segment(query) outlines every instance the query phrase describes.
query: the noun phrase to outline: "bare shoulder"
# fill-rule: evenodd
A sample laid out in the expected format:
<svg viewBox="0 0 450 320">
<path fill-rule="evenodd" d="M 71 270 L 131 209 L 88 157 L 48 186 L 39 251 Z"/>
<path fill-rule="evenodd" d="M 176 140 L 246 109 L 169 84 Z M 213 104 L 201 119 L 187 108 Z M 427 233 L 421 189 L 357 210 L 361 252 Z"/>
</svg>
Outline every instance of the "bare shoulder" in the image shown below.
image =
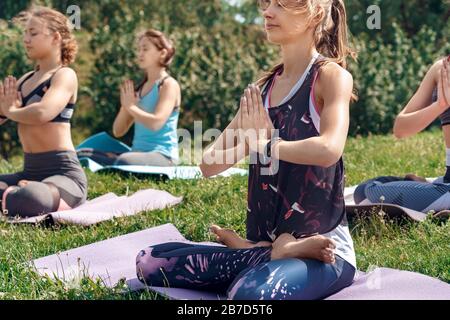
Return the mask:
<svg viewBox="0 0 450 320">
<path fill-rule="evenodd" d="M 317 91 L 318 99 L 321 100 L 325 98 L 332 98 L 336 96 L 340 96 L 344 95 L 350 97 L 352 93 L 353 89 L 353 78 L 352 74 L 343 68 L 339 65 L 333 62 L 330 62 L 325 64 L 320 68 L 319 72 L 319 76 L 317 82 Z"/>
<path fill-rule="evenodd" d="M 435 83 L 437 84 L 438 82 L 439 73 L 442 67 L 443 67 L 444 59 L 446 58 L 440 58 L 433 64 L 429 71 Z"/>
<path fill-rule="evenodd" d="M 173 89 L 179 90 L 180 88 L 180 86 L 177 80 L 174 78 L 170 76 L 165 80 L 164 81 L 161 87 L 161 88 L 165 88 L 171 90 L 175 90 Z"/>
<path fill-rule="evenodd" d="M 176 104 L 180 104 L 181 102 L 181 88 L 177 80 L 171 76 L 165 80 L 162 85 L 160 90 L 163 95 L 165 95 L 175 97 L 177 101 Z"/>
<path fill-rule="evenodd" d="M 73 87 L 78 85 L 78 80 L 77 73 L 71 68 L 65 67 L 58 70 L 53 77 L 52 82 L 54 84 L 64 84 L 62 85 Z"/>
<path fill-rule="evenodd" d="M 327 84 L 331 82 L 349 82 L 353 83 L 353 77 L 350 72 L 345 69 L 336 63 L 332 62 L 330 62 L 325 64 L 320 68 L 319 73 L 319 79 L 320 79 Z"/>
<path fill-rule="evenodd" d="M 77 82 L 77 76 L 76 71 L 69 67 L 63 67 L 56 72 L 53 79 L 56 81 L 62 80 L 67 81 L 73 81 Z"/>
</svg>

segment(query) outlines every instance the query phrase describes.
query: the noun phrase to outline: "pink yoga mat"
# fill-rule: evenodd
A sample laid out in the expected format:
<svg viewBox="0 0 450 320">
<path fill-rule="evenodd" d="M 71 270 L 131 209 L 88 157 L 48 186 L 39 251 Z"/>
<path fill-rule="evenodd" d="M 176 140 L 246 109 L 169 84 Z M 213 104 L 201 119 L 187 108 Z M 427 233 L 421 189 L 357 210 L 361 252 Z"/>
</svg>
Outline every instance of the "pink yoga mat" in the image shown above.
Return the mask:
<svg viewBox="0 0 450 320">
<path fill-rule="evenodd" d="M 106 286 L 112 287 L 123 278 L 131 291 L 143 289 L 144 285 L 137 280 L 135 268 L 135 259 L 140 250 L 151 245 L 167 242 L 188 242 L 172 224 L 165 225 L 130 234 L 96 243 L 32 261 L 32 265 L 40 274 L 58 278 L 67 281 L 79 278 L 81 273 L 94 279 L 102 279 Z M 329 300 L 353 300 L 357 299 L 374 300 L 401 300 L 405 299 L 422 300 L 434 299 L 439 300 L 450 300 L 450 285 L 439 280 L 417 273 L 381 268 L 366 274 L 360 272 L 353 285 L 326 299 Z M 217 293 L 183 289 L 150 287 L 150 290 L 157 292 L 171 299 L 182 300 L 211 300 L 226 299 L 223 295 Z"/>
<path fill-rule="evenodd" d="M 165 191 L 150 189 L 139 191 L 129 196 L 118 196 L 113 193 L 109 193 L 98 198 L 91 200 L 80 206 L 72 210 L 62 211 L 27 219 L 13 220 L 12 223 L 39 223 L 50 219 L 52 223 L 61 224 L 89 226 L 116 218 L 135 215 L 144 211 L 149 211 L 158 210 L 173 206 L 182 202 L 183 197 L 176 197 Z"/>
</svg>

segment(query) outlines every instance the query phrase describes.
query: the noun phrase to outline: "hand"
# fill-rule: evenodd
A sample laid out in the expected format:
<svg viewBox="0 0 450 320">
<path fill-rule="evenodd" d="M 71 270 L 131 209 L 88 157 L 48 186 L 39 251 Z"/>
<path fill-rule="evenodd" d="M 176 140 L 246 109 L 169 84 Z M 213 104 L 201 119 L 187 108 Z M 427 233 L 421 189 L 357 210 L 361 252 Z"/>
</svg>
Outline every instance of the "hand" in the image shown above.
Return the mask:
<svg viewBox="0 0 450 320">
<path fill-rule="evenodd" d="M 134 85 L 132 80 L 125 80 L 122 84 L 120 88 L 120 94 L 121 106 L 126 110 L 133 106 L 137 105 L 139 99 L 134 89 Z"/>
<path fill-rule="evenodd" d="M 438 102 L 440 107 L 445 109 L 446 110 L 450 105 L 450 60 L 449 62 L 450 57 L 450 55 L 448 58 L 444 59 L 443 64 L 443 65 L 440 70 L 439 76 L 438 89 Z"/>
<path fill-rule="evenodd" d="M 251 150 L 258 152 L 258 147 L 262 139 L 264 144 L 271 139 L 273 133 L 274 127 L 267 112 L 264 107 L 260 90 L 257 86 L 251 85 L 245 91 L 241 99 L 241 103 L 239 112 L 240 114 L 240 121 L 238 121 L 238 125 L 241 130 L 244 131 L 245 139 Z"/>
<path fill-rule="evenodd" d="M 3 85 L 0 81 L 0 111 L 4 116 L 8 116 L 9 112 L 14 109 L 18 109 L 18 108 L 22 107 L 22 101 L 20 93 L 17 90 L 17 79 L 11 76 L 9 76 L 4 80 Z"/>
</svg>

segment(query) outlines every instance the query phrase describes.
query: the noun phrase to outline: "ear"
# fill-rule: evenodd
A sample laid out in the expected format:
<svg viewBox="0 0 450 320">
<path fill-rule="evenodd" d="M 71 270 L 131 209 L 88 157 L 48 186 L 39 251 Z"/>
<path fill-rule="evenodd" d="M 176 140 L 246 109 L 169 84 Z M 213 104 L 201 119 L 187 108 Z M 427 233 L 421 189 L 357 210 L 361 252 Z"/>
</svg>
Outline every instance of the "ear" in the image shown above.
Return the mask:
<svg viewBox="0 0 450 320">
<path fill-rule="evenodd" d="M 62 39 L 62 37 L 60 33 L 58 32 L 54 32 L 53 37 L 53 44 L 57 45 L 57 44 L 61 43 Z"/>
<path fill-rule="evenodd" d="M 324 8 L 320 7 L 317 12 L 310 20 L 310 26 L 313 28 L 315 28 L 322 23 L 323 23 L 323 20 L 327 18 L 325 17 L 326 13 L 324 9 Z"/>
<path fill-rule="evenodd" d="M 161 50 L 161 54 L 160 58 L 161 56 L 161 61 L 164 61 L 168 54 L 168 50 L 167 49 L 163 49 Z"/>
</svg>

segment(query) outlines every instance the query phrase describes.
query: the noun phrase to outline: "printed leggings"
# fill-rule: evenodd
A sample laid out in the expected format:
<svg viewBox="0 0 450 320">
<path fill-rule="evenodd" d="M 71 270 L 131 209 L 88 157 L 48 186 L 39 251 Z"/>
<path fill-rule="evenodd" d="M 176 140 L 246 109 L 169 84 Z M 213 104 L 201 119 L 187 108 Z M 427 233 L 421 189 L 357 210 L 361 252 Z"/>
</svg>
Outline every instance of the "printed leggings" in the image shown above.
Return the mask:
<svg viewBox="0 0 450 320">
<path fill-rule="evenodd" d="M 174 242 L 153 246 L 141 251 L 137 257 L 136 264 L 138 279 L 148 286 L 185 288 L 225 293 L 230 300 L 313 300 L 325 298 L 343 289 L 351 284 L 356 271 L 354 267 L 338 256 L 334 265 L 324 263 L 314 260 L 293 259 L 271 260 L 271 247 L 258 247 L 250 249 L 231 249 L 219 246 L 181 243 Z"/>
</svg>

